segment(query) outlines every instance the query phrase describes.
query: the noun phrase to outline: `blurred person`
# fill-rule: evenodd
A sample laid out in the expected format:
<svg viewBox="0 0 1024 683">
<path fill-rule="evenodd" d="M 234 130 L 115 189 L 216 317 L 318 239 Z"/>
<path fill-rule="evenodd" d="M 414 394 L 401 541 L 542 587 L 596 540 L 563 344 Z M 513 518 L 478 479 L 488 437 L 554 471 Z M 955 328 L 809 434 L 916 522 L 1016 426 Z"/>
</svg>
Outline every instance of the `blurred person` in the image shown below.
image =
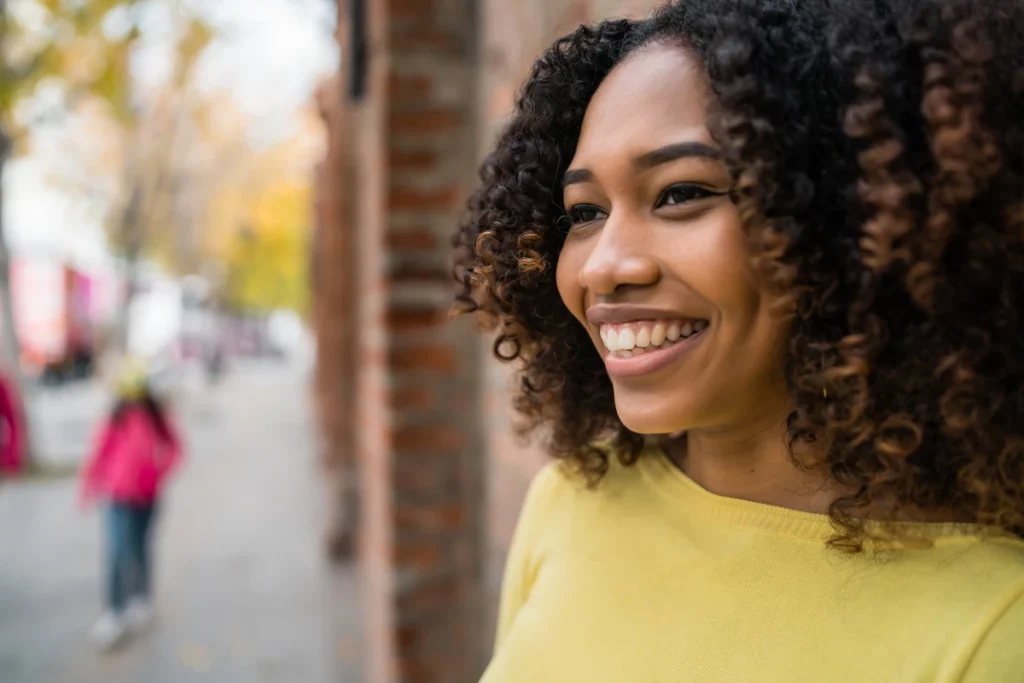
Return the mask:
<svg viewBox="0 0 1024 683">
<path fill-rule="evenodd" d="M 10 374 L 0 372 L 0 476 L 13 476 L 23 473 L 26 464 L 25 457 L 26 426 L 22 400 L 16 379 Z"/>
<path fill-rule="evenodd" d="M 697 681 L 951 681 L 997 683 L 1024 681 L 1024 349 L 1024 62 L 1024 6 L 992 0 L 686 0 L 671 3 L 647 21 L 608 21 L 564 36 L 540 57 L 482 174 L 455 242 L 461 308 L 498 330 L 495 355 L 521 364 L 521 388 L 514 402 L 528 427 L 544 429 L 555 458 L 531 486 L 511 548 L 502 590 L 497 645 L 484 682 Z"/>
<path fill-rule="evenodd" d="M 219 383 L 225 371 L 225 350 L 223 341 L 219 340 L 213 344 L 207 355 L 206 366 L 207 385 L 213 386 Z"/>
<path fill-rule="evenodd" d="M 151 547 L 160 494 L 182 457 L 182 446 L 175 427 L 165 407 L 152 391 L 145 366 L 137 361 L 129 361 L 122 370 L 117 385 L 117 401 L 111 413 L 100 426 L 94 448 L 82 473 L 81 500 L 84 506 L 99 498 L 106 504 L 107 559 L 106 572 L 106 609 L 93 628 L 92 637 L 98 649 L 109 649 L 118 643 L 131 631 L 139 631 L 150 624 L 154 616 L 151 599 L 152 573 Z"/>
</svg>

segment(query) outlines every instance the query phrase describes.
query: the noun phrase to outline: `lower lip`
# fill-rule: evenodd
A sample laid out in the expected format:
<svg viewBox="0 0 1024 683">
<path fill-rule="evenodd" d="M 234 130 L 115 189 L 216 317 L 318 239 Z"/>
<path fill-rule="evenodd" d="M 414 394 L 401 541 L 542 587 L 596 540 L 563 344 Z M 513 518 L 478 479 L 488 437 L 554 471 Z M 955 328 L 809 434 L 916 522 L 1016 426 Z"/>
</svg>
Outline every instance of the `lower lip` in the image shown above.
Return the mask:
<svg viewBox="0 0 1024 683">
<path fill-rule="evenodd" d="M 604 360 L 608 374 L 612 377 L 627 378 L 644 376 L 661 370 L 689 352 L 705 335 L 706 329 L 658 351 L 650 351 L 628 358 L 616 357 L 610 352 L 605 356 Z"/>
</svg>

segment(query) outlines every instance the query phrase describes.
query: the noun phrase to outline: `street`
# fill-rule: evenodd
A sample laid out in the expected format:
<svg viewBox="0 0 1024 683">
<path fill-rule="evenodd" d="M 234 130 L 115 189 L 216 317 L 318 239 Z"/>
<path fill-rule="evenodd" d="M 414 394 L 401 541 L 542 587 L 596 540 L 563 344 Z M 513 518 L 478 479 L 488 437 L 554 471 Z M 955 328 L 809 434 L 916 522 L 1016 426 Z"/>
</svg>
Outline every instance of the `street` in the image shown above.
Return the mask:
<svg viewBox="0 0 1024 683">
<path fill-rule="evenodd" d="M 322 558 L 323 490 L 315 458 L 307 373 L 282 364 L 254 364 L 233 368 L 220 386 L 205 392 L 186 392 L 174 410 L 185 432 L 189 448 L 188 459 L 163 500 L 156 539 L 156 602 L 159 618 L 152 630 L 108 655 L 95 654 L 86 636 L 101 607 L 101 520 L 97 511 L 84 513 L 76 507 L 76 480 L 68 476 L 0 484 L 0 682 L 9 683 L 188 683 L 194 681 L 292 683 L 342 683 L 360 680 L 359 614 L 355 570 L 331 568 Z M 48 411 L 59 410 L 60 400 L 49 399 Z"/>
</svg>

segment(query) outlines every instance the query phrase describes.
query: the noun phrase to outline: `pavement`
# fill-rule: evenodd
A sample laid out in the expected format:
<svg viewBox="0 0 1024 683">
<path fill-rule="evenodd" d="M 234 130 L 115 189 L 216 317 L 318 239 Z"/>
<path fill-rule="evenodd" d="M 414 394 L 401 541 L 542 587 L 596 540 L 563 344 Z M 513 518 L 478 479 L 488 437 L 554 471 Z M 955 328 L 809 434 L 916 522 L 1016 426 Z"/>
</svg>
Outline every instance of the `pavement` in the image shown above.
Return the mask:
<svg viewBox="0 0 1024 683">
<path fill-rule="evenodd" d="M 324 518 L 324 489 L 315 459 L 306 371 L 288 365 L 251 365 L 235 368 L 216 389 L 183 395 L 177 409 L 189 446 L 188 460 L 163 501 L 156 539 L 156 601 L 159 617 L 154 629 L 107 656 L 92 652 L 86 634 L 101 610 L 101 521 L 98 511 L 84 513 L 76 507 L 74 478 L 43 478 L 0 484 L 0 680 L 4 683 L 237 683 L 348 683 L 362 679 L 359 603 L 355 569 L 329 567 L 320 552 Z M 107 398 L 99 390 L 81 387 L 81 394 L 51 397 L 49 430 L 55 430 L 53 416 L 69 415 L 63 435 L 49 434 L 71 460 L 77 442 L 92 430 L 88 410 L 104 411 Z"/>
</svg>

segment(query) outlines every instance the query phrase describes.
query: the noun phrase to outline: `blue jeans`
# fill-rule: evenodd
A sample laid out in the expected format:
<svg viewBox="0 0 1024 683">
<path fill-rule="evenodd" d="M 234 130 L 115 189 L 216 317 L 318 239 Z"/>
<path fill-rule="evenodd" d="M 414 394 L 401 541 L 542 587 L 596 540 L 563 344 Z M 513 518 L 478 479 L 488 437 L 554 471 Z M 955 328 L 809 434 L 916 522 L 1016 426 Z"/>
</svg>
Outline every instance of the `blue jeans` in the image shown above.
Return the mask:
<svg viewBox="0 0 1024 683">
<path fill-rule="evenodd" d="M 157 505 L 140 505 L 111 501 L 107 512 L 108 536 L 107 607 L 117 614 L 123 611 L 129 599 L 135 597 L 148 598 L 150 592 L 151 568 L 149 545 L 151 532 Z"/>
</svg>

